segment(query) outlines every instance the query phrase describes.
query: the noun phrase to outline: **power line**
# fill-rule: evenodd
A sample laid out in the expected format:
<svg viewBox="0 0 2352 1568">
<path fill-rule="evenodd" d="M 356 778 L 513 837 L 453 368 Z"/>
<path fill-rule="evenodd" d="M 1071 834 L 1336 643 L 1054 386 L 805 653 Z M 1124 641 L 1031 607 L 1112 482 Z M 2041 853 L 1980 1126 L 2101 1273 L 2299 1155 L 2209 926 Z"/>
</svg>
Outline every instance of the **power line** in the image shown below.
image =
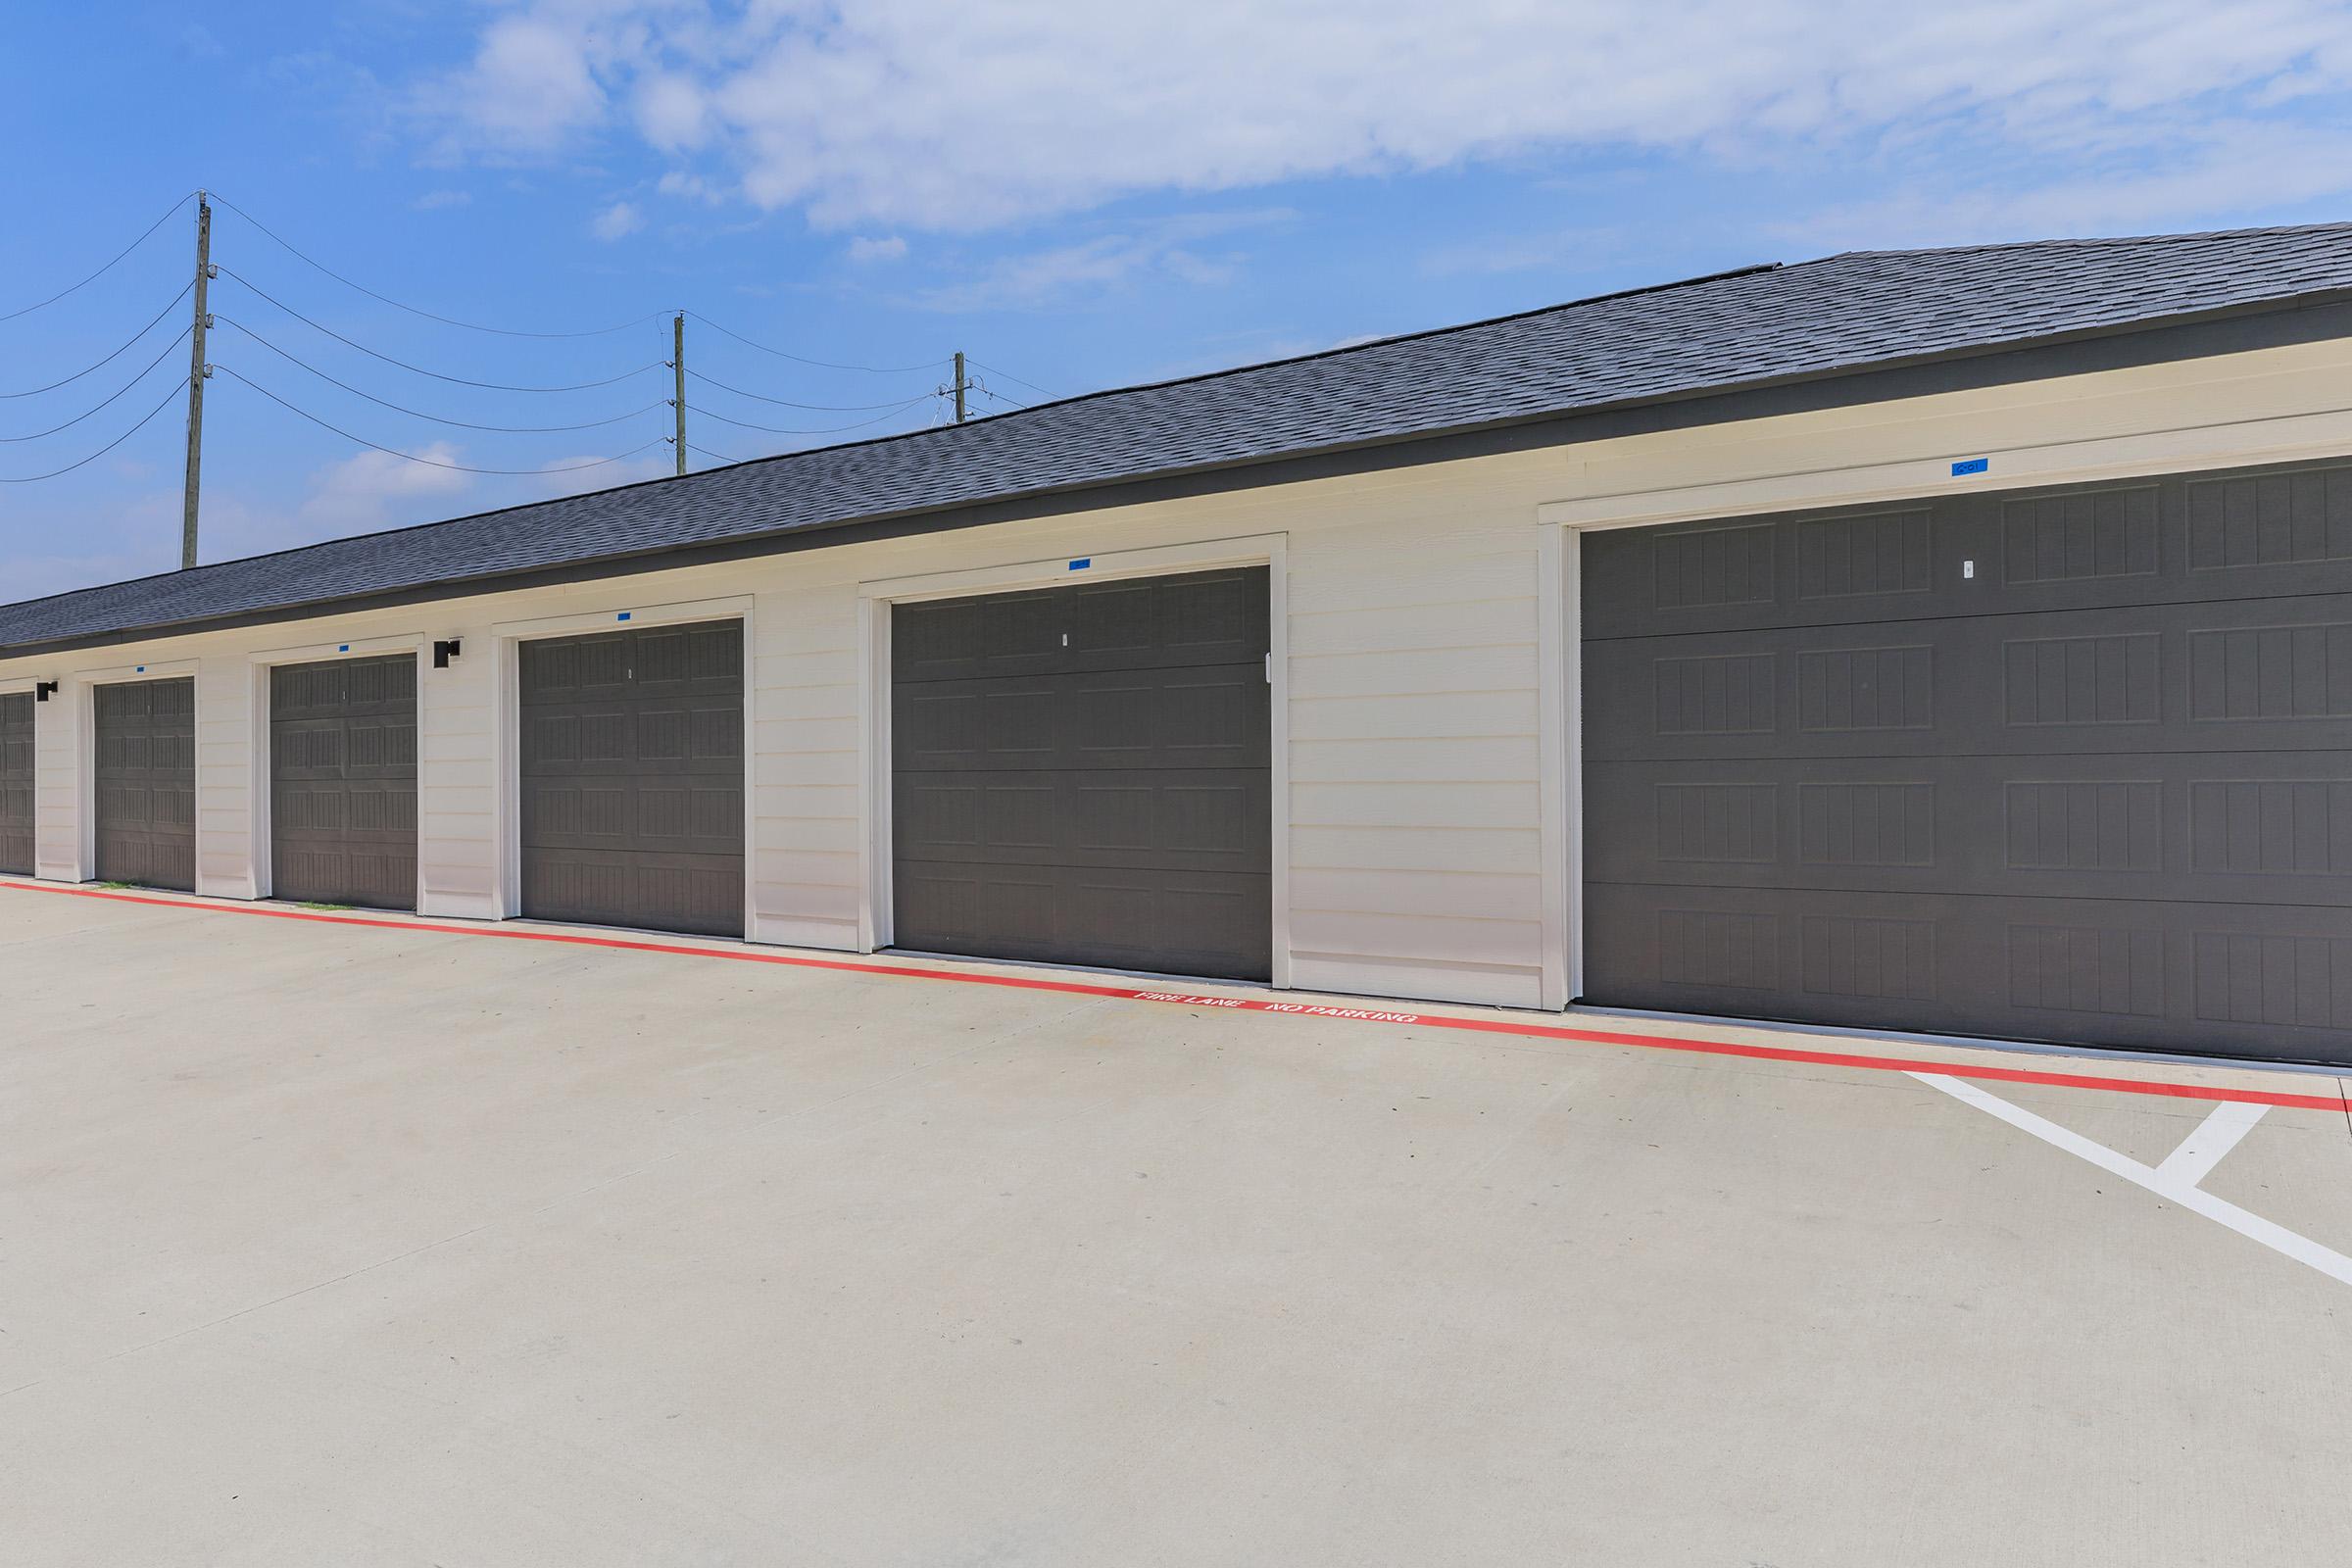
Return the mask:
<svg viewBox="0 0 2352 1568">
<path fill-rule="evenodd" d="M 212 199 L 243 219 L 266 236 L 315 270 L 356 291 L 400 310 L 440 323 L 496 335 L 536 339 L 572 339 L 602 336 L 628 329 L 671 313 L 656 312 L 612 326 L 581 331 L 544 332 L 494 327 L 451 318 L 392 299 L 356 281 L 316 260 L 224 197 L 214 192 Z"/>
<path fill-rule="evenodd" d="M 216 365 L 216 368 L 303 418 L 359 445 L 414 463 L 452 471 L 504 476 L 531 476 L 578 471 L 621 462 L 664 441 L 659 436 L 621 453 L 577 464 L 556 466 L 517 469 L 494 468 L 448 463 L 420 457 L 379 444 L 342 428 L 295 405 L 225 365 Z"/>
<path fill-rule="evenodd" d="M 688 368 L 686 375 L 726 392 L 765 403 L 810 412 L 865 412 L 903 407 L 905 402 L 865 405 L 818 405 L 786 400 L 739 388 L 717 380 Z"/>
<path fill-rule="evenodd" d="M 651 362 L 619 374 L 591 382 L 555 386 L 537 386 L 497 383 L 445 374 L 383 354 L 301 314 L 224 265 L 219 270 L 287 315 L 360 352 L 412 372 L 447 382 L 483 389 L 526 393 L 556 393 L 585 390 L 615 384 L 650 370 L 667 368 L 661 362 Z"/>
<path fill-rule="evenodd" d="M 900 374 L 934 368 L 949 362 L 943 358 L 906 367 L 886 368 L 842 364 L 808 358 L 762 344 L 744 336 L 697 312 L 687 310 L 685 314 L 727 336 L 758 350 L 796 363 L 824 368 L 881 374 Z"/>
<path fill-rule="evenodd" d="M 697 454 L 720 463 L 729 464 L 736 464 L 751 460 L 731 458 L 714 452 L 691 442 L 687 444 L 687 449 Z"/>
<path fill-rule="evenodd" d="M 12 400 L 34 396 L 65 386 L 103 368 L 133 346 L 186 298 L 194 286 L 192 279 L 179 293 L 130 338 L 98 362 L 70 375 L 41 387 L 0 394 L 0 400 Z"/>
<path fill-rule="evenodd" d="M 1028 409 L 1033 406 L 996 392 L 983 382 L 971 382 L 973 389 L 990 398 L 1006 405 L 1016 411 Z"/>
<path fill-rule="evenodd" d="M 63 431 L 102 411 L 133 389 L 187 338 L 193 330 L 192 326 L 179 332 L 148 366 L 143 368 L 129 381 L 99 404 L 71 419 L 40 432 L 14 436 L 0 436 L 0 444 L 12 444 L 37 440 Z"/>
<path fill-rule="evenodd" d="M 134 240 L 96 270 L 65 289 L 41 301 L 0 317 L 0 322 L 11 320 L 46 307 L 73 294 L 104 274 L 139 247 L 194 197 L 194 192 L 182 196 Z"/>
<path fill-rule="evenodd" d="M 342 380 L 289 353 L 232 318 L 222 315 L 216 318 L 220 322 L 233 328 L 268 350 L 319 379 L 376 405 L 425 421 L 466 429 L 497 433 L 554 433 L 583 430 L 618 423 L 667 406 L 662 402 L 649 404 L 623 414 L 597 420 L 551 426 L 504 426 L 467 421 L 418 411 L 385 400 Z"/>
<path fill-rule="evenodd" d="M 165 397 L 128 430 L 97 451 L 76 462 L 42 474 L 14 477 L 0 477 L 0 483 L 17 484 L 36 482 L 69 473 L 107 455 L 143 428 L 180 394 L 182 387 L 176 383 L 166 391 Z"/>
<path fill-rule="evenodd" d="M 974 368 L 1000 375 L 1018 384 L 1025 386 L 1051 401 L 1056 399 L 1058 395 L 1049 391 L 1035 383 L 1003 370 L 985 365 L 975 359 L 970 362 Z"/>
<path fill-rule="evenodd" d="M 896 406 L 886 413 L 865 420 L 838 426 L 807 428 L 772 427 L 732 418 L 697 405 L 689 405 L 691 411 L 744 429 L 783 435 L 828 434 L 864 428 L 885 421 L 936 395 L 927 393 Z"/>
</svg>

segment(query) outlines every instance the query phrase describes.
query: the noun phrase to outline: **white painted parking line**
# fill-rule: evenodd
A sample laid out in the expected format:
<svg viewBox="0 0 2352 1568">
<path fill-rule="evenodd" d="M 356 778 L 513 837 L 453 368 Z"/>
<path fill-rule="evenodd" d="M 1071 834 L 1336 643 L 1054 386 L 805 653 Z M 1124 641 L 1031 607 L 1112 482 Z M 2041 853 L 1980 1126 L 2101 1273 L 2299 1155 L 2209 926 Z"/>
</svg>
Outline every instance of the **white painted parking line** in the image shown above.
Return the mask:
<svg viewBox="0 0 2352 1568">
<path fill-rule="evenodd" d="M 2229 1228 L 2276 1251 L 2347 1285 L 2352 1285 L 2352 1258 L 2207 1193 L 2196 1186 L 2142 1163 L 1952 1076 L 1915 1071 L 1909 1075 L 2092 1164 Z M 2201 1163 L 2195 1173 L 2200 1179 L 2227 1149 Z M 2241 1126 L 2229 1141 L 2232 1145 L 2246 1130 Z M 2196 1142 L 2194 1133 L 2175 1158 Z"/>
<path fill-rule="evenodd" d="M 2237 1102 L 2221 1102 L 2155 1170 L 2158 1177 L 2188 1187 L 2197 1187 L 2219 1161 L 2228 1154 L 2266 1113 L 2267 1106 Z"/>
</svg>

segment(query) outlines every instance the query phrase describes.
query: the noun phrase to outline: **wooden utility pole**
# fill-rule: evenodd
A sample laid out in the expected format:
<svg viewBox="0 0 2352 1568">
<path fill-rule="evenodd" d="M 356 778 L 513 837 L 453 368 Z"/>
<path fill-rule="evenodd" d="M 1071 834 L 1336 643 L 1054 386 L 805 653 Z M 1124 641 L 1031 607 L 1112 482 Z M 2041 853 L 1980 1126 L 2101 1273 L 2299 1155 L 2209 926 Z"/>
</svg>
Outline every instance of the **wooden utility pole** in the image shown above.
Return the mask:
<svg viewBox="0 0 2352 1568">
<path fill-rule="evenodd" d="M 687 472 L 686 416 L 683 324 L 684 316 L 682 311 L 673 315 L 673 372 L 675 423 L 675 472 L 681 476 Z"/>
<path fill-rule="evenodd" d="M 209 283 L 214 271 L 209 260 L 211 212 L 205 191 L 197 192 L 197 242 L 193 304 L 192 345 L 183 498 L 182 570 L 197 564 L 204 381 L 212 371 L 206 360 L 206 332 L 212 323 L 208 309 Z"/>
<path fill-rule="evenodd" d="M 955 377 L 953 390 L 954 394 L 955 422 L 959 423 L 966 421 L 966 393 L 968 384 L 965 371 L 965 357 L 963 351 L 956 351 L 954 357 Z"/>
</svg>

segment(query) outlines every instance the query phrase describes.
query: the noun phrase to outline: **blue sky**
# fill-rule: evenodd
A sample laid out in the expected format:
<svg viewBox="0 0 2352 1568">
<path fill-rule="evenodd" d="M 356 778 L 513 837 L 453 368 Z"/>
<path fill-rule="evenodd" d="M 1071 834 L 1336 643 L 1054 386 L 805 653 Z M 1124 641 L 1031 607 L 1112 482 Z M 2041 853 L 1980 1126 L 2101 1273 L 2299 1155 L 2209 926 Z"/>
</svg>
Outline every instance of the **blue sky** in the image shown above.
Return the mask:
<svg viewBox="0 0 2352 1568">
<path fill-rule="evenodd" d="M 967 350 L 993 393 L 977 409 L 1242 363 L 1745 264 L 1848 249 L 2351 218 L 2352 7 L 2297 1 L 1956 0 L 1935 9 L 1764 0 L 1189 0 L 1182 4 L 638 0 L 92 7 L 24 0 L 0 63 L 0 134 L 11 148 L 0 235 L 0 315 L 80 279 L 194 188 L 206 186 L 345 278 L 427 312 L 516 331 L 622 330 L 580 338 L 511 337 L 433 322 L 323 275 L 231 210 L 219 210 L 205 466 L 207 561 L 666 472 L 665 311 L 681 306 L 764 345 L 875 372 L 798 364 L 690 322 L 688 365 L 713 381 L 690 387 L 690 442 L 730 459 L 920 425 L 941 416 L 947 354 Z M 111 270 L 60 302 L 0 322 L 0 394 L 78 372 L 164 318 L 105 367 L 38 395 L 0 398 L 0 465 L 3 480 L 85 459 L 165 404 L 135 435 L 62 478 L 0 486 L 0 602 L 171 567 L 176 562 L 183 423 L 176 401 L 193 220 L 184 207 Z M 461 384 L 567 385 L 624 376 L 580 392 L 521 393 Z M 322 429 L 256 388 L 393 454 Z M 590 428 L 506 434 L 446 423 Z"/>
</svg>

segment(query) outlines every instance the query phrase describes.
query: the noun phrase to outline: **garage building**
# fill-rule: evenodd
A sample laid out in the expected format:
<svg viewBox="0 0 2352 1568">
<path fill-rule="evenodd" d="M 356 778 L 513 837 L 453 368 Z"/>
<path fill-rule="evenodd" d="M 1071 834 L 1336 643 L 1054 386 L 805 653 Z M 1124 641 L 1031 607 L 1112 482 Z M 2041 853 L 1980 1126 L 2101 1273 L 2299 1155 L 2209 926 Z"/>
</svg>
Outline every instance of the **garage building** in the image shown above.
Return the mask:
<svg viewBox="0 0 2352 1568">
<path fill-rule="evenodd" d="M 2352 1054 L 2352 226 L 1867 253 L 1756 269 L 991 417 L 0 607 L 0 872 L 502 919 L 578 921 L 815 948 L 1072 964 L 1366 995 L 1556 1009 L 1576 1005 L 2345 1062 Z"/>
</svg>

